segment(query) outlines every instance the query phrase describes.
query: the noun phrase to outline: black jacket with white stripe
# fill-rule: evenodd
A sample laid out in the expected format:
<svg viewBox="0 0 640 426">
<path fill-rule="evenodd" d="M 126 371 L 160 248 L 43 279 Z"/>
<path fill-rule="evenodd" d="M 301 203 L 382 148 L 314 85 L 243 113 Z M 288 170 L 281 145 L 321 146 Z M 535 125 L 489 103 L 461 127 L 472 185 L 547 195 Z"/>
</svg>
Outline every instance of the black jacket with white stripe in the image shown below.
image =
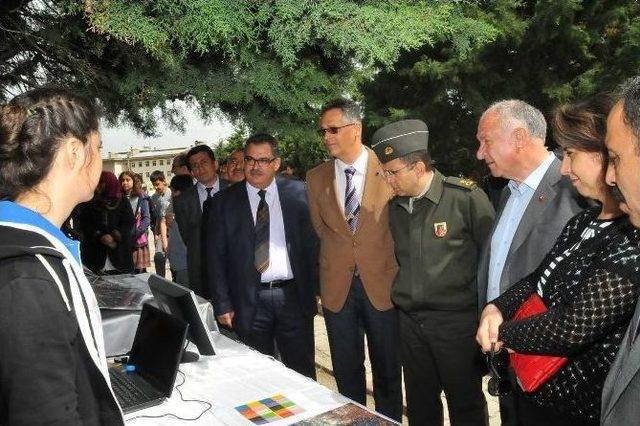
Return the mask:
<svg viewBox="0 0 640 426">
<path fill-rule="evenodd" d="M 118 407 L 103 376 L 91 357 L 82 337 L 75 313 L 68 303 L 71 298 L 69 278 L 62 262 L 65 257 L 53 247 L 45 237 L 37 233 L 6 226 L 0 226 L 0 425 L 122 425 L 123 421 Z M 36 256 L 41 254 L 57 276 L 68 301 L 65 301 L 53 275 Z"/>
</svg>

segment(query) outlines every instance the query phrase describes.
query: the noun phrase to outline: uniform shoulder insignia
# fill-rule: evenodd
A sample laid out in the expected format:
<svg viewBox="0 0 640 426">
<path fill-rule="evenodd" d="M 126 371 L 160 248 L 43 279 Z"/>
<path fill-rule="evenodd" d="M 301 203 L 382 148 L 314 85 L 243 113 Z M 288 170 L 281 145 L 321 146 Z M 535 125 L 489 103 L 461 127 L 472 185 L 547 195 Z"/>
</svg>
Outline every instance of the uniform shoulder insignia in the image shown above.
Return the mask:
<svg viewBox="0 0 640 426">
<path fill-rule="evenodd" d="M 446 177 L 445 182 L 452 185 L 470 190 L 477 188 L 477 185 L 475 181 L 471 179 L 467 178 L 450 177 Z"/>
</svg>

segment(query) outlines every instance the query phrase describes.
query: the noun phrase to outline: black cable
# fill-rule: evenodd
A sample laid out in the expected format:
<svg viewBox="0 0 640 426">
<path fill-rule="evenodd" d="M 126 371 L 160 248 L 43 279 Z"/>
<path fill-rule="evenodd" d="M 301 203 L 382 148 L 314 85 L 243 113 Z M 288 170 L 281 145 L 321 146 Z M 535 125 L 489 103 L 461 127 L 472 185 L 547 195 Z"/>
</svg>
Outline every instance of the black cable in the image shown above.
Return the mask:
<svg viewBox="0 0 640 426">
<path fill-rule="evenodd" d="M 207 408 L 202 411 L 197 417 L 193 418 L 184 418 L 179 416 L 172 413 L 167 413 L 160 415 L 143 415 L 135 416 L 127 420 L 127 422 L 135 419 L 142 418 L 161 418 L 165 417 L 174 418 L 179 420 L 192 421 L 199 420 L 205 413 L 213 408 L 213 404 L 207 401 L 200 400 L 194 399 L 184 399 L 184 398 L 179 388 L 181 386 L 186 382 L 186 375 L 182 371 L 178 370 L 178 374 L 179 373 L 183 379 L 181 383 L 175 386 L 176 390 L 180 396 L 181 401 L 186 402 L 196 402 L 206 404 Z"/>
</svg>

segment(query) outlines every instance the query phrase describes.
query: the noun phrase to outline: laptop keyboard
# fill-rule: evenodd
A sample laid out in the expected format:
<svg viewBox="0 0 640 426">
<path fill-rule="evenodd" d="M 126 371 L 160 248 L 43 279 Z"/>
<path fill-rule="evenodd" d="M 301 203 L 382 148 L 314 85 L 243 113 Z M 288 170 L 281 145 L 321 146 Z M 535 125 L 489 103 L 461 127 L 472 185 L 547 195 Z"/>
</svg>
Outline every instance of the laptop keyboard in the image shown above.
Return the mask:
<svg viewBox="0 0 640 426">
<path fill-rule="evenodd" d="M 143 404 L 148 402 L 161 396 L 157 391 L 152 392 L 148 392 L 144 389 L 140 389 L 136 383 L 125 373 L 110 368 L 109 371 L 112 387 L 123 409 Z"/>
</svg>

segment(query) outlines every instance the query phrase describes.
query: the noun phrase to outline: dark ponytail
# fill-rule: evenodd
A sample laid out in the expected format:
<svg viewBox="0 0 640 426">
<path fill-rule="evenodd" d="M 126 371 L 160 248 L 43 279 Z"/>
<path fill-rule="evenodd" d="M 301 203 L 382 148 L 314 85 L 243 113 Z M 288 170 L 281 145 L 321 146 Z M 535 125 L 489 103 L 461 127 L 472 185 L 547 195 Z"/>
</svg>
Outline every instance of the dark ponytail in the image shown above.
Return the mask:
<svg viewBox="0 0 640 426">
<path fill-rule="evenodd" d="M 8 103 L 0 107 L 0 200 L 15 200 L 18 195 L 33 188 L 40 183 L 49 172 L 61 143 L 65 138 L 72 137 L 86 145 L 89 141 L 89 135 L 99 129 L 99 114 L 95 103 L 67 89 L 53 88 L 38 88 L 17 96 Z"/>
</svg>

